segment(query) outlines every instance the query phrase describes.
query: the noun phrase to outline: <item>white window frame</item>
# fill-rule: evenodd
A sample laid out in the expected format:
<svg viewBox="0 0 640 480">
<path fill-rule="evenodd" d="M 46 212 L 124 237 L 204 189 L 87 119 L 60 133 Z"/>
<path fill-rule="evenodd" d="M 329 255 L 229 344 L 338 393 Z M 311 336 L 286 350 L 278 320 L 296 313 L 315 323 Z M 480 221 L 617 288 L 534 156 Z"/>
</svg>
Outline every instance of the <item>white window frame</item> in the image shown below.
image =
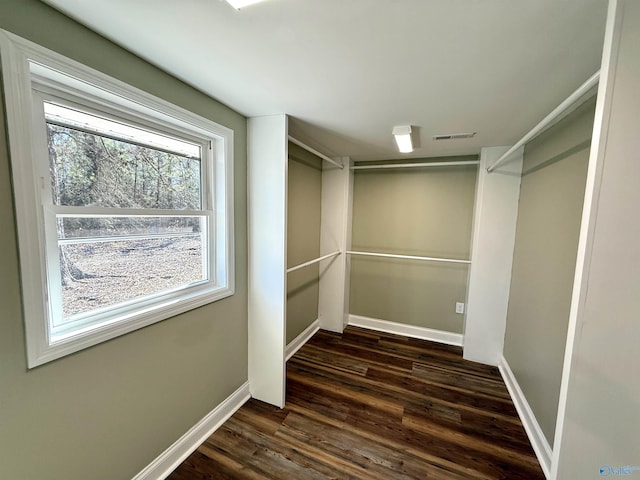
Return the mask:
<svg viewBox="0 0 640 480">
<path fill-rule="evenodd" d="M 229 296 L 234 294 L 233 130 L 213 122 L 8 32 L 0 29 L 0 51 L 17 223 L 28 367 L 33 367 Z M 208 210 L 210 227 L 211 282 L 190 287 L 134 303 L 137 307 L 120 309 L 117 315 L 110 315 L 100 323 L 62 335 L 52 336 L 48 297 L 50 291 L 47 278 L 47 250 L 57 253 L 57 243 L 52 247 L 52 238 L 47 239 L 45 226 L 47 202 L 51 203 L 49 187 L 50 174 L 42 168 L 45 161 L 48 166 L 44 141 L 41 92 L 47 95 L 58 95 L 77 102 L 138 120 L 140 124 L 152 124 L 157 129 L 163 129 L 205 141 L 210 147 L 209 162 L 202 158 L 203 196 L 202 210 Z"/>
</svg>

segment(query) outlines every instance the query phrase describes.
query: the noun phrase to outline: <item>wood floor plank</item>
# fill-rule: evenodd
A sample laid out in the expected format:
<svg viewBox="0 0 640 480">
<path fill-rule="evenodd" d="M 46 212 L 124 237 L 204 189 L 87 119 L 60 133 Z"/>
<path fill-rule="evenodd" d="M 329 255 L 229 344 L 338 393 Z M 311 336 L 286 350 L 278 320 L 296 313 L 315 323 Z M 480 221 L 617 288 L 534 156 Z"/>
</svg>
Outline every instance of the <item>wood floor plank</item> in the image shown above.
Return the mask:
<svg viewBox="0 0 640 480">
<path fill-rule="evenodd" d="M 306 458 L 286 443 L 279 440 L 273 436 L 266 436 L 245 427 L 241 422 L 237 422 L 232 418 L 214 434 L 214 439 L 207 440 L 205 444 L 216 447 L 224 452 L 229 457 L 241 464 L 271 479 L 276 480 L 290 478 L 300 478 L 312 480 L 325 480 L 334 477 L 324 473 L 312 465 L 313 459 Z"/>
<path fill-rule="evenodd" d="M 478 406 L 477 403 L 482 403 L 472 396 L 464 396 L 439 387 L 432 387 L 430 391 L 407 388 L 402 382 L 402 378 L 398 379 L 392 376 L 382 379 L 373 379 L 368 376 L 364 378 L 355 378 L 347 373 L 340 371 L 333 371 L 323 366 L 306 364 L 303 360 L 290 361 L 288 372 L 302 372 L 304 375 L 289 376 L 289 384 L 294 383 L 299 379 L 306 383 L 307 388 L 323 389 L 333 395 L 333 390 L 343 388 L 348 392 L 353 388 L 361 392 L 372 392 L 372 395 L 392 401 L 397 401 L 400 396 L 406 402 L 431 402 L 447 406 L 452 406 L 479 414 L 502 418 L 505 421 L 519 424 L 516 411 L 510 404 L 491 405 L 489 409 L 484 409 L 482 405 Z"/>
<path fill-rule="evenodd" d="M 482 377 L 464 372 L 453 372 L 443 367 L 439 366 L 421 364 L 416 362 L 414 366 L 412 374 L 417 377 L 422 378 L 430 382 L 439 382 L 440 384 L 470 389 L 475 392 L 480 392 L 508 399 L 510 399 L 508 391 L 502 380 L 503 379 Z"/>
<path fill-rule="evenodd" d="M 384 443 L 389 447 L 424 460 L 429 463 L 440 467 L 445 471 L 459 473 L 463 479 L 492 480 L 494 478 L 460 464 L 456 462 L 452 462 L 432 454 L 427 449 L 421 448 L 414 448 L 410 445 L 405 443 L 401 440 L 397 441 L 391 436 L 387 436 L 383 429 L 375 428 L 370 429 L 357 429 L 358 434 L 367 441 Z M 331 424 L 345 431 L 350 431 L 354 430 L 354 424 L 329 417 L 317 414 L 315 410 L 306 408 L 297 404 L 298 398 L 295 403 L 291 403 L 289 407 L 291 411 L 297 412 L 306 417 Z"/>
<path fill-rule="evenodd" d="M 269 478 L 251 470 L 247 466 L 240 463 L 214 448 L 212 448 L 207 445 L 203 445 L 189 457 L 181 465 L 170 477 L 173 480 L 237 480 L 241 479 L 254 480 L 270 480 Z"/>
<path fill-rule="evenodd" d="M 425 478 L 463 480 L 461 476 L 389 446 L 385 439 L 379 437 L 378 441 L 360 436 L 356 430 L 347 430 L 321 422 L 314 422 L 307 417 L 292 414 L 288 417 L 283 430 L 279 434 L 287 435 L 289 428 L 302 437 L 307 445 L 313 445 L 317 451 L 321 451 L 332 455 L 330 462 L 335 463 L 339 459 L 342 464 L 347 465 L 358 474 L 357 478 L 367 478 L 385 480 L 389 479 L 391 471 L 394 479 L 410 480 L 417 478 Z M 315 427 L 309 428 L 310 424 Z"/>
<path fill-rule="evenodd" d="M 405 407 L 405 416 L 413 415 L 433 424 L 446 428 L 454 432 L 473 435 L 485 441 L 507 448 L 515 449 L 527 455 L 530 451 L 531 447 L 527 437 L 521 433 L 522 426 L 517 422 L 506 422 L 501 418 L 495 416 L 481 415 L 476 412 L 457 410 L 451 406 L 445 407 L 434 403 L 427 405 L 413 403 Z"/>
<path fill-rule="evenodd" d="M 330 366 L 334 369 L 362 375 L 365 375 L 370 364 L 357 358 L 349 357 L 342 355 L 335 355 L 324 349 L 306 345 L 302 349 L 298 351 L 297 358 L 300 359 L 304 359 L 310 362 Z"/>
<path fill-rule="evenodd" d="M 491 442 L 487 442 L 485 439 L 478 436 L 456 431 L 411 415 L 404 415 L 402 421 L 403 425 L 412 430 L 416 431 L 457 444 L 467 449 L 470 449 L 497 457 L 527 467 L 539 465 L 536 459 L 527 455 L 522 455 L 522 452 L 508 446 L 504 446 Z"/>
<path fill-rule="evenodd" d="M 403 480 L 421 479 L 442 480 L 544 480 L 542 472 L 497 368 L 463 360 L 461 348 L 349 326 L 343 334 L 319 331 L 289 361 L 287 367 L 287 398 L 284 410 L 251 399 L 170 475 L 169 480 L 247 479 L 254 480 L 280 479 Z"/>
</svg>

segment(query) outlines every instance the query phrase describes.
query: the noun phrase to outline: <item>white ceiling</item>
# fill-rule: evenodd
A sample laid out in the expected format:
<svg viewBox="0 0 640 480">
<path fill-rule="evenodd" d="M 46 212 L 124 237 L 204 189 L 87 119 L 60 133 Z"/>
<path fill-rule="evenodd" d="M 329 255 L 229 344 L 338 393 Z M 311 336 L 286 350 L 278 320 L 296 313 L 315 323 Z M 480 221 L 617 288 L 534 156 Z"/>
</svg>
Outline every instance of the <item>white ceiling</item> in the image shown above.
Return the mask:
<svg viewBox="0 0 640 480">
<path fill-rule="evenodd" d="M 248 116 L 286 113 L 292 116 L 292 131 L 302 140 L 331 155 L 348 155 L 355 159 L 399 158 L 390 132 L 394 124 L 419 126 L 420 146 L 411 156 L 417 157 L 477 153 L 482 146 L 511 145 L 599 68 L 607 3 L 603 0 L 270 0 L 236 11 L 221 0 L 44 0 L 51 5 L 159 67 Z M 432 135 L 478 131 L 474 139 L 433 142 Z"/>
</svg>

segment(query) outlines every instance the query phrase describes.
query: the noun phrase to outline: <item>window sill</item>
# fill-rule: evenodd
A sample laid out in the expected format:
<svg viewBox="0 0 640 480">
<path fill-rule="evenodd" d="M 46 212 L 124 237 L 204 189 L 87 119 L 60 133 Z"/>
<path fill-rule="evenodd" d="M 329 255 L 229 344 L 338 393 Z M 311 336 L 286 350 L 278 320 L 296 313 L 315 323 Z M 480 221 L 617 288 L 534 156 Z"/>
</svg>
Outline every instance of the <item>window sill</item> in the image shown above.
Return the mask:
<svg viewBox="0 0 640 480">
<path fill-rule="evenodd" d="M 37 351 L 29 355 L 30 360 L 28 367 L 33 368 L 62 357 L 153 324 L 231 296 L 235 293 L 232 288 L 220 288 L 205 294 L 200 294 L 185 295 L 180 298 L 174 299 L 156 304 L 146 310 L 124 315 L 108 320 L 101 324 L 89 326 L 84 330 L 76 330 L 70 334 L 54 336 L 50 344 L 40 346 Z"/>
</svg>

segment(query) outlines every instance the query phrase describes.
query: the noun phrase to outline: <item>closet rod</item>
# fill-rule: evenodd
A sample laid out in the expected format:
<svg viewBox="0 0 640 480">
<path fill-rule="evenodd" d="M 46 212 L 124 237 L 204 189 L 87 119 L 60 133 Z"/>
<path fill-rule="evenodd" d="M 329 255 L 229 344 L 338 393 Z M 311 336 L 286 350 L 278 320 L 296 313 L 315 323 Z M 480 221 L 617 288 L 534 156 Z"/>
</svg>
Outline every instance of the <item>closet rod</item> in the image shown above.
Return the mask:
<svg viewBox="0 0 640 480">
<path fill-rule="evenodd" d="M 553 123 L 558 117 L 572 106 L 592 88 L 599 82 L 600 71 L 597 71 L 585 82 L 551 112 L 499 158 L 492 165 L 487 168 L 487 172 L 490 173 L 503 163 L 517 150 L 538 135 Z"/>
<path fill-rule="evenodd" d="M 346 251 L 347 254 L 363 256 L 368 256 L 392 258 L 428 261 L 443 262 L 454 263 L 471 264 L 471 260 L 464 260 L 443 258 L 435 257 L 415 256 L 394 254 L 378 253 L 373 252 L 351 251 Z"/>
<path fill-rule="evenodd" d="M 386 164 L 366 165 L 354 166 L 350 168 L 353 170 L 378 169 L 401 168 L 426 167 L 453 166 L 478 165 L 479 161 L 476 160 L 472 161 L 462 161 L 440 162 L 415 163 L 397 164 Z"/>
<path fill-rule="evenodd" d="M 288 273 L 301 269 L 319 262 L 326 259 L 334 257 L 342 253 L 341 251 L 337 251 L 320 257 L 309 261 L 304 263 L 287 269 L 286 272 Z"/>
<path fill-rule="evenodd" d="M 304 149 L 326 161 L 342 169 L 344 168 L 344 166 L 327 156 L 321 153 L 309 146 L 289 135 L 288 140 Z"/>
</svg>

